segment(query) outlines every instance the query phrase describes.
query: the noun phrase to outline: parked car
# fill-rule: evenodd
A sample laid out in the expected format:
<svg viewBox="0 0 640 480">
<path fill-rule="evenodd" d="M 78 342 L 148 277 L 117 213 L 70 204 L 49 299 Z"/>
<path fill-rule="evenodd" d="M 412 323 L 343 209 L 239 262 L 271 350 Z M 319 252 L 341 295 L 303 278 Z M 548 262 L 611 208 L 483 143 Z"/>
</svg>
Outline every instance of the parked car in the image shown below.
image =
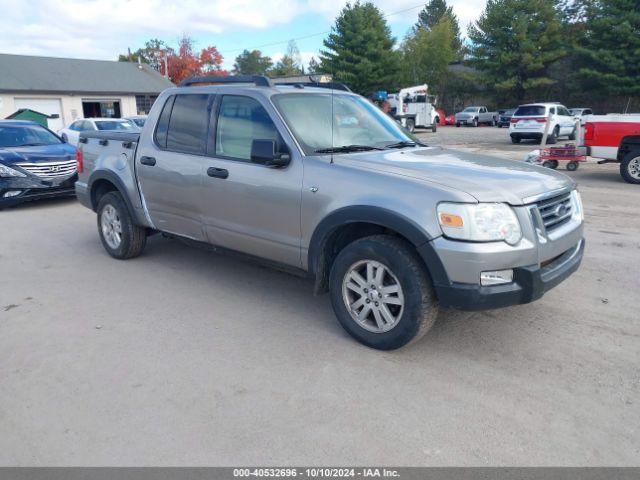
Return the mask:
<svg viewBox="0 0 640 480">
<path fill-rule="evenodd" d="M 67 127 L 60 130 L 58 133 L 65 141 L 73 145 L 77 146 L 80 134 L 83 131 L 139 131 L 139 128 L 132 121 L 121 118 L 86 118 L 76 120 Z"/>
<path fill-rule="evenodd" d="M 435 132 L 440 121 L 440 115 L 435 107 L 436 101 L 436 97 L 428 94 L 428 86 L 425 84 L 401 89 L 397 94 L 390 94 L 387 99 L 391 107 L 391 113 L 409 132 L 413 132 L 416 127 L 427 128 Z"/>
<path fill-rule="evenodd" d="M 455 115 L 449 115 L 445 117 L 445 125 L 455 125 Z"/>
<path fill-rule="evenodd" d="M 134 116 L 127 117 L 125 118 L 135 124 L 135 126 L 136 126 L 141 129 L 144 125 L 146 121 L 147 117 L 147 115 L 138 115 Z"/>
<path fill-rule="evenodd" d="M 99 236 L 106 251 L 117 260 L 141 255 L 148 234 L 159 231 L 186 241 L 233 250 L 315 279 L 315 292 L 329 291 L 334 311 L 345 331 L 364 344 L 377 349 L 394 349 L 420 337 L 432 326 L 440 307 L 479 310 L 531 302 L 568 277 L 580 264 L 584 249 L 582 204 L 574 182 L 564 174 L 520 162 L 425 146 L 362 96 L 334 88 L 331 96 L 322 88 L 301 84 L 282 86 L 265 77 L 218 77 L 214 86 L 207 77 L 185 81 L 181 87 L 164 91 L 155 103 L 141 133 L 82 132 L 80 145 L 83 160 L 75 190 L 81 203 L 97 213 Z"/>
<path fill-rule="evenodd" d="M 504 110 L 501 112 L 499 112 L 499 117 L 497 122 L 497 126 L 500 128 L 505 127 L 503 126 L 509 127 L 511 119 L 516 110 L 515 107 L 514 109 L 510 109 Z"/>
<path fill-rule="evenodd" d="M 554 144 L 560 136 L 564 136 L 571 140 L 576 140 L 576 122 L 572 114 L 563 105 L 556 103 L 534 103 L 519 106 L 511 118 L 509 130 L 511 139 L 513 143 L 519 143 L 523 139 L 530 139 L 541 140 L 543 137 L 547 121 L 550 121 L 547 140 L 547 144 Z"/>
<path fill-rule="evenodd" d="M 76 148 L 66 143 L 50 130 L 34 122 L 13 120 L 7 121 L 0 120 L 0 208 L 6 207 L 27 201 L 56 196 L 71 196 L 75 195 L 74 184 L 77 178 L 76 169 Z"/>
<path fill-rule="evenodd" d="M 585 108 L 579 107 L 581 108 L 572 108 L 568 109 L 570 113 L 570 114 L 574 116 L 574 118 L 579 119 L 581 123 L 581 125 L 584 125 L 587 116 L 593 115 L 593 112 L 591 108 Z"/>
<path fill-rule="evenodd" d="M 600 163 L 607 163 L 611 162 L 620 163 L 620 174 L 627 183 L 640 184 L 640 114 L 591 115 L 585 125 L 583 142 L 587 149 L 587 154 L 593 157 L 603 159 Z"/>
<path fill-rule="evenodd" d="M 496 123 L 498 115 L 497 112 L 491 112 L 484 106 L 471 106 L 465 108 L 462 112 L 455 113 L 456 127 L 460 127 L 462 125 L 471 125 L 475 127 L 481 124 L 487 124 L 494 126 Z"/>
</svg>

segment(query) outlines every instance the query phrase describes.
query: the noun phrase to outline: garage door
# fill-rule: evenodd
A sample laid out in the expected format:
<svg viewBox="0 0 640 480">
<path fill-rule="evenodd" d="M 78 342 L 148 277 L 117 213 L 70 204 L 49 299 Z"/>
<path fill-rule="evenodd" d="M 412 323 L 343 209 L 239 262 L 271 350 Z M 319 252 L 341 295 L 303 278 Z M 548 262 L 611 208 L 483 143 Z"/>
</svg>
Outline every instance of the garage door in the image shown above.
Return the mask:
<svg viewBox="0 0 640 480">
<path fill-rule="evenodd" d="M 35 111 L 49 115 L 57 114 L 60 118 L 48 119 L 49 128 L 55 132 L 64 127 L 63 123 L 62 114 L 61 103 L 60 99 L 40 98 L 14 98 L 16 110 L 23 108 L 27 108 Z"/>
</svg>

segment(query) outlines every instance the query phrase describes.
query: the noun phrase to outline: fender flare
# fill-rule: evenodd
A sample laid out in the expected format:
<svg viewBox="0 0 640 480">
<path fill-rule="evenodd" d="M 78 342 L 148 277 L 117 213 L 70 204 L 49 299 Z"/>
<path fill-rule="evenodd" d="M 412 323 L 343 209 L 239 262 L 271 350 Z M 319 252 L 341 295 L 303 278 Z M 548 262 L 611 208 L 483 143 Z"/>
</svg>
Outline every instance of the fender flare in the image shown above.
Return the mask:
<svg viewBox="0 0 640 480">
<path fill-rule="evenodd" d="M 382 207 L 377 207 L 362 205 L 341 208 L 327 215 L 316 227 L 310 240 L 308 252 L 308 270 L 312 276 L 316 276 L 316 286 L 326 273 L 322 264 L 324 248 L 329 237 L 337 228 L 352 223 L 368 223 L 393 230 L 404 237 L 415 246 L 435 284 L 448 284 L 449 280 L 443 265 L 432 244 L 433 237 L 430 236 L 413 221 L 395 212 Z"/>
<path fill-rule="evenodd" d="M 140 223 L 135 210 L 128 196 L 125 192 L 127 191 L 121 179 L 113 172 L 106 170 L 96 170 L 91 174 L 87 183 L 87 191 L 89 192 L 92 208 L 95 212 L 98 206 L 95 203 L 93 187 L 96 182 L 100 180 L 105 180 L 113 184 L 122 197 L 129 211 L 130 215 Z"/>
</svg>

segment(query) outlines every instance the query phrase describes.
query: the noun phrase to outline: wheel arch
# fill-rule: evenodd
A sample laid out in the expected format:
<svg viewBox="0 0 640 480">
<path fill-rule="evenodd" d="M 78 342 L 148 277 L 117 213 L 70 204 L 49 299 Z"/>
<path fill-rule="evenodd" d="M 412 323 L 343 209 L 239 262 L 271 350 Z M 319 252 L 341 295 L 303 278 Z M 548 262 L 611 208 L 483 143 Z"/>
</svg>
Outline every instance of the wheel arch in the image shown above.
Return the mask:
<svg viewBox="0 0 640 480">
<path fill-rule="evenodd" d="M 137 220 L 136 213 L 130 200 L 126 194 L 126 189 L 123 183 L 116 174 L 107 170 L 100 170 L 93 172 L 89 179 L 88 188 L 92 209 L 96 211 L 101 197 L 105 194 L 112 191 L 117 191 L 123 199 L 132 218 Z"/>
<path fill-rule="evenodd" d="M 443 266 L 431 243 L 432 238 L 411 220 L 396 212 L 380 207 L 359 205 L 342 208 L 328 215 L 316 227 L 310 241 L 307 258 L 309 273 L 315 278 L 315 293 L 327 291 L 329 273 L 334 260 L 342 249 L 357 239 L 376 234 L 390 234 L 402 238 L 415 247 L 422 259 L 426 270 L 434 283 L 448 282 Z"/>
<path fill-rule="evenodd" d="M 618 150 L 617 157 L 618 161 L 622 161 L 627 154 L 632 151 L 636 151 L 640 152 L 640 136 L 635 135 L 623 137 L 620 143 Z"/>
</svg>

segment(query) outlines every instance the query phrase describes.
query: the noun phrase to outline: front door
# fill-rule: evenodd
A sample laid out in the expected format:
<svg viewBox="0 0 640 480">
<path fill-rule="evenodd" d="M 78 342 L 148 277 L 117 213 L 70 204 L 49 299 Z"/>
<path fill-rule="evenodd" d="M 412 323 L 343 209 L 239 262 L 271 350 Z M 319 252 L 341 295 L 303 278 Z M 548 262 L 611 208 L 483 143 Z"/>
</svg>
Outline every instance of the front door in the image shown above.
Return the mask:
<svg viewBox="0 0 640 480">
<path fill-rule="evenodd" d="M 203 183 L 201 202 L 204 228 L 209 241 L 213 244 L 300 268 L 300 216 L 302 177 L 302 158 L 292 146 L 285 146 L 285 142 L 267 110 L 274 108 L 251 97 L 235 95 L 225 95 L 218 98 L 211 136 Z M 255 139 L 272 139 L 277 141 L 281 148 L 287 148 L 291 154 L 291 163 L 285 168 L 272 168 L 250 162 L 251 143 Z"/>
<path fill-rule="evenodd" d="M 195 94 L 187 93 L 169 97 L 162 110 L 152 141 L 141 142 L 136 153 L 136 169 L 147 211 L 156 229 L 202 241 L 206 240 L 202 227 L 202 203 L 201 194 L 206 161 L 205 157 L 211 108 L 213 97 L 207 94 Z"/>
</svg>

